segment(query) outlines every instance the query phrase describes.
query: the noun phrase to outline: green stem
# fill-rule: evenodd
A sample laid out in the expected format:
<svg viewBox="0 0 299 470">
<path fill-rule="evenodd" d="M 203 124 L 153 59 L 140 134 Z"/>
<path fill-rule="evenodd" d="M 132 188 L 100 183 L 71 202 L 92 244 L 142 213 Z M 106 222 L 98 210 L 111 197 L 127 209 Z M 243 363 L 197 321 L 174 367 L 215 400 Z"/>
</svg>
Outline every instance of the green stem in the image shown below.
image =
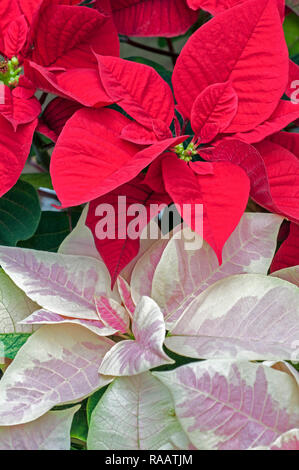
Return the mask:
<svg viewBox="0 0 299 470">
<path fill-rule="evenodd" d="M 143 44 L 133 40 L 126 36 L 120 36 L 120 42 L 126 43 L 137 48 L 139 48 L 153 53 L 162 55 L 170 57 L 175 60 L 178 58 L 178 54 L 170 51 L 165 51 L 158 48 L 157 48 Z"/>
<path fill-rule="evenodd" d="M 170 38 L 166 38 L 166 40 L 168 47 L 170 53 L 172 54 L 171 57 L 173 65 L 174 67 L 176 63 L 176 61 L 178 56 L 176 55 L 172 41 Z"/>
</svg>

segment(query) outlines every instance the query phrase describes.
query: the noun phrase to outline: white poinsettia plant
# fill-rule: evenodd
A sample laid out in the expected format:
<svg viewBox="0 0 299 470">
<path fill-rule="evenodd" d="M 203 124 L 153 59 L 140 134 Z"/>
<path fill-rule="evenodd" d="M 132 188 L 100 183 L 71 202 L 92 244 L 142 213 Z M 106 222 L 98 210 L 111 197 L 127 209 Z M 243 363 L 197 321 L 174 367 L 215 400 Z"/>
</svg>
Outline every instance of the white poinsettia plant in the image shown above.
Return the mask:
<svg viewBox="0 0 299 470">
<path fill-rule="evenodd" d="M 276 239 L 283 218 L 272 214 L 246 213 L 224 247 L 221 267 L 213 250 L 204 241 L 200 249 L 185 249 L 189 229 L 182 226 L 176 229 L 169 238 L 142 242 L 139 255 L 120 276 L 112 290 L 108 272 L 97 251 L 90 231 L 85 225 L 86 210 L 78 224 L 56 253 L 0 246 L 0 263 L 3 269 L 0 277 L 1 301 L 0 324 L 1 332 L 18 331 L 32 333 L 5 371 L 0 383 L 0 449 L 69 449 L 71 424 L 85 398 L 102 395 L 90 413 L 86 447 L 91 450 L 158 449 L 299 449 L 299 375 L 295 367 L 299 357 L 299 268 L 295 267 L 267 275 L 276 247 Z"/>
</svg>

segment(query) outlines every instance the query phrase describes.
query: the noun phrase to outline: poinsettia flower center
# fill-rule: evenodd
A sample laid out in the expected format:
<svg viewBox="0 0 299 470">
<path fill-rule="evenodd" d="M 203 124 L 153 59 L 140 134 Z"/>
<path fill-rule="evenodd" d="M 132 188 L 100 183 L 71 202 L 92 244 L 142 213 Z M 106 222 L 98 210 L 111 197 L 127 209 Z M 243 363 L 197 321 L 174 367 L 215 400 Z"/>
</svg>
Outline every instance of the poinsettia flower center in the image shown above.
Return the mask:
<svg viewBox="0 0 299 470">
<path fill-rule="evenodd" d="M 0 56 L 0 83 L 11 87 L 15 87 L 18 85 L 20 76 L 22 71 L 22 69 L 19 65 L 19 61 L 17 57 L 13 57 L 9 60 L 4 58 Z"/>
<path fill-rule="evenodd" d="M 198 154 L 197 147 L 193 141 L 191 141 L 185 149 L 183 142 L 175 146 L 173 150 L 178 156 L 181 160 L 188 162 L 192 161 L 193 156 L 197 155 Z"/>
</svg>

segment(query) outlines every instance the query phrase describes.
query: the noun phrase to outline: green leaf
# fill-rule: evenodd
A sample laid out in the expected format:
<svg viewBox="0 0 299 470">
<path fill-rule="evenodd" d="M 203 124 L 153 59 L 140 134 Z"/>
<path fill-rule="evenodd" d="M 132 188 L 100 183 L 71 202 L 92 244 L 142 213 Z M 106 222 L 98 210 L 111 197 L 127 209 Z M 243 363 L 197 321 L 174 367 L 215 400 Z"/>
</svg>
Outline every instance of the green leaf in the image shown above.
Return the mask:
<svg viewBox="0 0 299 470">
<path fill-rule="evenodd" d="M 108 107 L 106 108 L 112 109 L 127 117 L 128 119 L 133 120 L 133 118 L 128 114 L 118 105 L 114 103 L 114 104 L 106 106 Z"/>
<path fill-rule="evenodd" d="M 90 424 L 91 416 L 92 413 L 99 401 L 106 391 L 109 385 L 108 385 L 104 387 L 103 387 L 90 396 L 87 401 L 86 412 L 87 419 L 88 425 Z"/>
<path fill-rule="evenodd" d="M 22 247 L 27 248 L 45 251 L 56 252 L 62 242 L 70 232 L 70 220 L 67 212 L 44 211 L 42 213 L 39 225 L 34 235 L 28 240 L 21 242 L 17 245 Z M 72 211 L 71 219 L 72 221 L 72 226 L 74 227 L 78 220 L 81 211 Z"/>
<path fill-rule="evenodd" d="M 213 17 L 212 16 L 211 14 L 203 10 L 200 10 L 199 13 L 198 20 L 191 26 L 187 32 L 181 35 L 173 37 L 171 37 L 171 42 L 174 43 L 180 42 L 182 44 L 179 44 L 180 48 L 184 47 L 183 46 L 193 33 L 202 26 Z M 157 41 L 158 47 L 163 48 L 169 47 L 168 46 L 167 39 L 163 37 L 159 37 Z"/>
<path fill-rule="evenodd" d="M 41 212 L 38 195 L 34 187 L 26 182 L 19 180 L 15 186 L 10 191 L 0 198 L 0 245 L 15 246 L 19 240 L 26 240 L 34 234 L 38 226 L 41 215 Z"/>
<path fill-rule="evenodd" d="M 5 359 L 9 359 L 13 360 L 19 350 L 26 342 L 30 335 L 29 333 L 10 333 L 8 334 L 0 334 L 0 363 L 5 363 Z"/>
<path fill-rule="evenodd" d="M 42 188 L 53 189 L 53 188 L 50 175 L 47 173 L 27 173 L 21 175 L 21 180 L 26 182 L 30 184 L 36 189 Z"/>
<path fill-rule="evenodd" d="M 175 363 L 173 364 L 168 364 L 156 367 L 157 368 L 152 369 L 152 371 L 163 371 L 172 370 L 183 365 L 194 362 L 198 362 L 200 360 L 192 358 L 183 356 L 181 356 L 171 351 L 164 345 L 163 348 L 165 352 L 169 357 L 175 361 Z"/>
<path fill-rule="evenodd" d="M 298 66 L 299 64 L 299 53 L 297 54 L 296 55 L 292 57 L 293 62 L 295 62 Z"/>
<path fill-rule="evenodd" d="M 45 142 L 44 137 L 43 135 L 36 132 L 34 135 L 33 139 L 32 150 L 33 148 L 33 153 L 36 157 L 37 163 L 43 167 L 46 171 L 49 171 L 50 163 L 50 155 L 48 152 L 47 148 L 45 148 Z"/>
<path fill-rule="evenodd" d="M 290 56 L 292 57 L 299 53 L 299 21 L 297 15 L 294 13 L 290 13 L 292 14 L 287 15 L 283 24 L 283 26 L 285 37 L 289 51 Z M 299 1 L 298 4 L 299 6 Z"/>
<path fill-rule="evenodd" d="M 172 83 L 171 81 L 172 73 L 163 66 L 160 64 L 146 58 L 137 56 L 132 56 L 125 59 L 128 60 L 138 63 L 144 64 L 149 66 L 155 69 L 158 74 L 162 77 L 165 82 L 167 82 L 171 89 L 172 89 Z"/>
<path fill-rule="evenodd" d="M 166 38 L 162 37 L 160 37 L 157 39 L 158 47 L 162 48 L 166 48 L 167 46 L 167 42 Z"/>
<path fill-rule="evenodd" d="M 80 408 L 76 413 L 73 420 L 71 430 L 71 438 L 73 439 L 77 439 L 81 441 L 86 442 L 87 441 L 88 429 L 88 425 L 86 411 L 86 406 L 87 400 L 85 400 L 82 404 Z"/>
</svg>

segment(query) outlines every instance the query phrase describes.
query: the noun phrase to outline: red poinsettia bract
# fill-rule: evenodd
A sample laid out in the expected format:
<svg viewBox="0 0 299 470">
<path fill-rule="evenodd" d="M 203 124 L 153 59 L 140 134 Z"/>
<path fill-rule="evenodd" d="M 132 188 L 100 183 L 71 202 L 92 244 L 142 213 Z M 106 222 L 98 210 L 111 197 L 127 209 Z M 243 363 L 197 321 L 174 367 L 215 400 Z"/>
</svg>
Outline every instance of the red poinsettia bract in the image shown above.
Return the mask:
<svg viewBox="0 0 299 470">
<path fill-rule="evenodd" d="M 1 153 L 2 165 L 0 195 L 6 193 L 16 182 L 23 168 L 29 152 L 32 138 L 41 109 L 40 102 L 34 97 L 37 88 L 69 98 L 88 106 L 100 106 L 111 102 L 101 86 L 96 73 L 96 62 L 92 49 L 103 54 L 119 54 L 118 38 L 111 19 L 92 9 L 72 5 L 77 2 L 66 0 L 49 1 L 49 0 L 14 1 L 2 0 L 0 7 L 0 53 L 2 57 L 0 64 L 0 122 L 2 134 L 5 134 L 5 145 Z M 81 86 L 88 79 L 93 86 Z M 7 163 L 11 168 L 6 169 Z"/>
<path fill-rule="evenodd" d="M 116 111 L 106 110 L 79 110 L 68 121 L 59 138 L 52 158 L 51 171 L 54 186 L 63 206 L 75 205 L 103 196 L 136 176 L 143 169 L 151 164 L 146 183 L 156 191 L 166 190 L 179 209 L 184 204 L 203 204 L 203 237 L 213 246 L 220 262 L 223 245 L 236 226 L 246 206 L 248 194 L 261 205 L 272 211 L 298 221 L 298 212 L 294 203 L 298 188 L 298 162 L 292 152 L 278 143 L 272 142 L 269 136 L 277 132 L 299 116 L 297 104 L 280 100 L 289 84 L 289 58 L 282 28 L 282 3 L 275 0 L 249 0 L 241 2 L 213 18 L 196 32 L 185 45 L 174 69 L 173 84 L 177 107 L 185 122 L 182 130 L 174 113 L 173 100 L 168 85 L 149 67 L 114 57 L 96 54 L 100 81 L 110 99 L 124 109 L 132 119 L 126 118 Z M 191 124 L 195 137 L 185 148 L 180 145 L 188 120 Z M 209 162 L 190 162 L 196 154 Z M 169 127 L 173 119 L 176 134 L 173 138 Z M 188 223 L 195 229 L 195 220 Z M 204 143 L 213 146 L 206 150 Z"/>
<path fill-rule="evenodd" d="M 178 0 L 174 1 L 164 0 L 97 0 L 96 5 L 99 11 L 112 12 L 115 24 L 119 33 L 130 36 L 158 36 L 171 37 L 180 35 L 185 33 L 197 20 L 201 9 L 210 13 L 214 16 L 222 12 L 246 1 L 247 0 Z M 284 0 L 277 0 L 281 15 L 284 16 Z"/>
</svg>

